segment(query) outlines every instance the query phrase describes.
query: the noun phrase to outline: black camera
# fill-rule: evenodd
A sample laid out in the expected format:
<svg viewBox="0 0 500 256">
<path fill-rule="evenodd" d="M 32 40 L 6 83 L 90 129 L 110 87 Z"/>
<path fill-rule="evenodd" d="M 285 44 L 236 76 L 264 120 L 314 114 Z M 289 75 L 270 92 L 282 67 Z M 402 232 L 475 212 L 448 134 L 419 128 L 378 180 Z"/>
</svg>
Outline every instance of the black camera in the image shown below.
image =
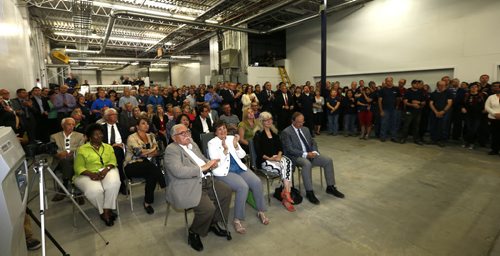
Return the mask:
<svg viewBox="0 0 500 256">
<path fill-rule="evenodd" d="M 52 142 L 44 143 L 40 141 L 35 141 L 35 142 L 26 146 L 25 149 L 26 157 L 31 158 L 35 157 L 36 155 L 45 154 L 53 155 L 57 153 L 58 148 L 55 142 Z"/>
</svg>

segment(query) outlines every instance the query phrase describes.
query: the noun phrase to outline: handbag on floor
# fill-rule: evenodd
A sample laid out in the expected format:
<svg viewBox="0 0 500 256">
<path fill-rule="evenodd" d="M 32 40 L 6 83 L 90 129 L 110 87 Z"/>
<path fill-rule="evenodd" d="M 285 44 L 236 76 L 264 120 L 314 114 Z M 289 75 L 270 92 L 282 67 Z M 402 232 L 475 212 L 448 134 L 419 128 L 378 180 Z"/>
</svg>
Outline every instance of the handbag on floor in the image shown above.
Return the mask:
<svg viewBox="0 0 500 256">
<path fill-rule="evenodd" d="M 301 195 L 299 190 L 294 187 L 291 187 L 291 191 L 290 193 L 291 197 L 294 202 L 293 205 L 297 205 L 301 203 L 303 199 L 303 198 Z M 282 200 L 281 195 L 282 189 L 283 191 L 283 186 L 281 186 L 276 188 L 274 193 L 273 196 L 274 197 L 281 202 Z"/>
</svg>

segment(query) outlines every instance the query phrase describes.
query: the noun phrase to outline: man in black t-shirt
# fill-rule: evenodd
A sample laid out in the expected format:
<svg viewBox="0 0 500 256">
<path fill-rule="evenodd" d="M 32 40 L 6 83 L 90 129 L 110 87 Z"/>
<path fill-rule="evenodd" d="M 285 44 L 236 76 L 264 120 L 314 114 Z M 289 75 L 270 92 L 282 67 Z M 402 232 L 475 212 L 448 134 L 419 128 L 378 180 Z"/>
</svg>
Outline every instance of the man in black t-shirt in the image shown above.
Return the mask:
<svg viewBox="0 0 500 256">
<path fill-rule="evenodd" d="M 400 100 L 400 96 L 398 88 L 395 88 L 393 82 L 393 78 L 388 76 L 385 80 L 386 86 L 381 89 L 378 94 L 379 111 L 381 118 L 381 125 L 380 138 L 382 142 L 385 142 L 390 135 L 391 141 L 396 142 L 397 140 L 397 128 L 400 127 L 396 124 L 397 120 L 396 106 Z"/>
<path fill-rule="evenodd" d="M 441 80 L 437 84 L 437 90 L 431 94 L 430 101 L 431 114 L 430 117 L 430 126 L 431 138 L 432 142 L 442 147 L 446 146 L 444 143 L 447 138 L 446 124 L 449 118 L 449 112 L 452 106 L 452 101 L 453 96 L 447 88 L 446 82 Z"/>
<path fill-rule="evenodd" d="M 400 143 L 405 143 L 410 129 L 411 129 L 413 137 L 414 142 L 419 145 L 423 145 L 422 140 L 420 137 L 420 129 L 421 109 L 426 105 L 424 95 L 421 89 L 422 81 L 418 80 L 413 80 L 411 83 L 412 88 L 406 90 L 403 101 L 404 108 L 403 113 L 403 125 L 399 135 Z"/>
</svg>

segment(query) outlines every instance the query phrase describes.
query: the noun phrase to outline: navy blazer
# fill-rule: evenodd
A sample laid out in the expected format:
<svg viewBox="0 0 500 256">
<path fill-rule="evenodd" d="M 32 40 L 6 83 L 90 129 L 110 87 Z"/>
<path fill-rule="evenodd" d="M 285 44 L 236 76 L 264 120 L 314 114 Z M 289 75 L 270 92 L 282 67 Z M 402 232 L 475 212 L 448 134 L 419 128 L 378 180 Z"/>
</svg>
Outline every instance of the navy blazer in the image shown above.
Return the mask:
<svg viewBox="0 0 500 256">
<path fill-rule="evenodd" d="M 283 146 L 283 150 L 284 154 L 288 157 L 295 163 L 297 158 L 302 157 L 303 153 L 301 144 L 300 139 L 295 130 L 296 128 L 290 125 L 281 132 L 280 137 Z M 306 140 L 313 151 L 319 152 L 318 148 L 316 143 L 312 137 L 308 128 L 303 126 L 300 130 L 302 131 Z"/>
</svg>

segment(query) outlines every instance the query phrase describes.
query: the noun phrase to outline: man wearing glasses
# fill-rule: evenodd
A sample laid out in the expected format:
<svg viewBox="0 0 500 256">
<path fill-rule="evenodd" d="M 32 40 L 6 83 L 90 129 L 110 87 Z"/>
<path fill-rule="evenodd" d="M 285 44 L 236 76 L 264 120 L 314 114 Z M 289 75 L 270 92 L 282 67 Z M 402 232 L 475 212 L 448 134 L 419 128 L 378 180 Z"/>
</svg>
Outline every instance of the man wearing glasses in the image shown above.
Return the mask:
<svg viewBox="0 0 500 256">
<path fill-rule="evenodd" d="M 189 230 L 188 242 L 193 249 L 197 251 L 203 251 L 203 245 L 199 236 L 205 237 L 209 231 L 213 232 L 216 236 L 226 236 L 228 233 L 217 224 L 223 220 L 220 210 L 218 210 L 214 192 L 216 192 L 218 197 L 223 214 L 227 219 L 232 194 L 232 190 L 222 182 L 212 179 L 210 171 L 218 166 L 218 160 L 208 160 L 201 152 L 197 145 L 192 142 L 190 130 L 184 124 L 178 124 L 172 127 L 171 132 L 174 143 L 169 144 L 165 152 L 166 173 L 169 184 L 166 192 L 167 200 L 174 208 L 181 209 L 193 208 L 195 216 Z"/>
<path fill-rule="evenodd" d="M 56 154 L 54 158 L 56 169 L 59 169 L 62 173 L 62 181 L 64 186 L 68 188 L 69 183 L 72 178 L 74 174 L 73 166 L 74 158 L 74 152 L 76 152 L 77 148 L 85 143 L 84 136 L 83 134 L 73 131 L 76 123 L 73 118 L 69 117 L 70 118 L 63 118 L 61 122 L 62 131 L 51 135 L 50 141 L 56 143 L 58 149 Z M 61 188 L 58 193 L 57 192 L 52 201 L 59 201 L 64 200 L 65 195 Z M 79 204 L 83 204 L 84 202 L 82 197 L 78 197 Z"/>
</svg>

